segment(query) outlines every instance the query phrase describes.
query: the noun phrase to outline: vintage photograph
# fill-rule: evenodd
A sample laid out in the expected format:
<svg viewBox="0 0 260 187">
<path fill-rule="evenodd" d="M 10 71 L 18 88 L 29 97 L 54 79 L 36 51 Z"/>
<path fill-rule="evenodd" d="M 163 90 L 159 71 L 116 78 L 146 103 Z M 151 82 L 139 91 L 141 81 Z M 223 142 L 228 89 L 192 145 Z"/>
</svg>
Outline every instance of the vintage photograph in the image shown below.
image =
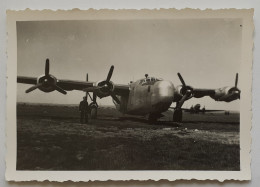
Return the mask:
<svg viewBox="0 0 260 187">
<path fill-rule="evenodd" d="M 14 79 L 16 87 L 15 128 L 16 144 L 15 149 L 16 157 L 13 166 L 17 172 L 28 171 L 83 171 L 165 171 L 202 171 L 206 172 L 221 171 L 240 172 L 244 170 L 242 153 L 249 157 L 249 152 L 243 152 L 244 138 L 249 138 L 245 142 L 250 141 L 250 133 L 241 129 L 250 129 L 251 121 L 243 121 L 243 117 L 250 119 L 250 104 L 242 104 L 250 102 L 251 84 L 251 62 L 245 60 L 247 53 L 245 38 L 250 39 L 251 24 L 246 22 L 245 16 L 236 16 L 237 11 L 231 16 L 220 16 L 213 14 L 205 14 L 180 17 L 172 15 L 166 18 L 155 12 L 155 18 L 132 13 L 139 16 L 125 19 L 118 19 L 107 17 L 93 19 L 93 16 L 76 19 L 66 17 L 62 19 L 40 19 L 14 20 L 15 34 L 17 72 Z M 242 15 L 251 15 L 252 11 L 241 11 Z"/>
</svg>

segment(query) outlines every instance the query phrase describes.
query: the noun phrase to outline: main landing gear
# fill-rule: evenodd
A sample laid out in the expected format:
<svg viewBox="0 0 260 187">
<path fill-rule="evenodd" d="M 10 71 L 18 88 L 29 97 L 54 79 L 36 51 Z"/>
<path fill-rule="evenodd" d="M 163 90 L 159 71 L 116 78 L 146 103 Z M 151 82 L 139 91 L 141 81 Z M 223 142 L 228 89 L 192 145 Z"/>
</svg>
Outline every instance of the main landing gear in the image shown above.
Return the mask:
<svg viewBox="0 0 260 187">
<path fill-rule="evenodd" d="M 178 109 L 178 108 L 174 110 L 173 115 L 173 122 L 182 122 L 182 109 Z"/>
<path fill-rule="evenodd" d="M 90 118 L 92 119 L 96 119 L 97 117 L 97 108 L 98 108 L 96 104 L 92 102 L 89 107 L 90 109 Z"/>
<path fill-rule="evenodd" d="M 97 96 L 93 91 L 93 97 L 90 96 L 92 95 L 88 94 L 90 93 L 86 91 L 86 98 L 88 98 L 88 96 L 89 96 L 92 102 L 89 104 L 88 108 L 88 112 L 90 115 L 90 119 L 96 119 L 97 117 L 97 111 L 98 105 L 96 101 L 97 97 Z M 86 74 L 86 80 L 88 83 L 88 74 Z"/>
</svg>

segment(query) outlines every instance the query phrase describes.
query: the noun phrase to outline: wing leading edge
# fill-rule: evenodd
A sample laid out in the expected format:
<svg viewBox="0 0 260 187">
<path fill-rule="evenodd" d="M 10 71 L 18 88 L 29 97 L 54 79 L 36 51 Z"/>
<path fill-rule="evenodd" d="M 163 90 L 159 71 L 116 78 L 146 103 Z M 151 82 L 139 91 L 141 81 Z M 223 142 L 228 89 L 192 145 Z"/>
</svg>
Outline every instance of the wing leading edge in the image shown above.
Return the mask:
<svg viewBox="0 0 260 187">
<path fill-rule="evenodd" d="M 198 89 L 194 88 L 193 91 L 193 97 L 198 98 L 200 98 L 206 96 L 214 96 L 216 92 L 215 93 L 215 89 Z"/>
<path fill-rule="evenodd" d="M 95 82 L 80 81 L 72 80 L 61 80 L 63 79 L 56 81 L 57 86 L 58 86 L 67 91 L 77 90 L 80 91 L 85 91 L 83 90 L 90 87 L 94 87 L 93 86 Z M 129 94 L 129 87 L 128 85 L 116 84 L 114 86 L 114 90 L 115 94 L 120 96 Z M 17 83 L 29 84 L 36 85 L 37 83 L 37 79 L 39 78 L 33 77 L 18 76 L 17 79 Z"/>
</svg>

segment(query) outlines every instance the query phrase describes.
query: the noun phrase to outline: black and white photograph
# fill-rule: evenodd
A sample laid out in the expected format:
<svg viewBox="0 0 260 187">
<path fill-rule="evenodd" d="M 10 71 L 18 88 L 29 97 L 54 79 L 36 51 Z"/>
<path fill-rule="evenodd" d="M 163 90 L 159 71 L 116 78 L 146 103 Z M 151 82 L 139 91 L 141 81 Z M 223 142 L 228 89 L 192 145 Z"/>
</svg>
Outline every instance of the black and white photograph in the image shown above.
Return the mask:
<svg viewBox="0 0 260 187">
<path fill-rule="evenodd" d="M 251 40 L 246 31 L 252 24 L 246 22 L 244 16 L 198 16 L 186 16 L 182 18 L 173 15 L 166 18 L 160 16 L 150 19 L 141 16 L 137 18 L 117 19 L 106 18 L 90 19 L 49 19 L 15 20 L 15 37 L 17 60 L 17 73 L 15 78 L 16 92 L 16 111 L 15 115 L 16 155 L 14 166 L 16 171 L 145 171 L 202 171 L 207 172 L 220 171 L 240 172 L 245 170 L 242 166 L 243 139 L 241 135 L 243 128 L 250 129 L 251 123 L 242 119 L 243 115 L 250 118 L 250 103 L 246 105 L 252 96 L 245 97 L 250 91 L 251 80 L 250 75 L 251 63 L 245 60 L 245 36 Z M 250 133 L 248 138 L 245 142 L 250 141 Z"/>
</svg>

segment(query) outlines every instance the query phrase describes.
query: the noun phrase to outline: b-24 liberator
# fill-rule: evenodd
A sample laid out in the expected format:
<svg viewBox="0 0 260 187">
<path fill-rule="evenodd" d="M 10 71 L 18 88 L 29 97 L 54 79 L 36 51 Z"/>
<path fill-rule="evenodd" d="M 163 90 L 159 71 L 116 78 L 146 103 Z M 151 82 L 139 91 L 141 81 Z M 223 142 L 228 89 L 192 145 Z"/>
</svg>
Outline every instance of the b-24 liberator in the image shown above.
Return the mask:
<svg viewBox="0 0 260 187">
<path fill-rule="evenodd" d="M 97 101 L 97 97 L 102 98 L 111 96 L 116 107 L 116 109 L 125 114 L 137 115 L 142 116 L 148 115 L 149 121 L 155 121 L 161 117 L 163 112 L 167 111 L 170 107 L 172 103 L 176 103 L 173 113 L 173 122 L 182 122 L 182 107 L 184 102 L 192 98 L 199 98 L 208 96 L 217 101 L 230 102 L 239 99 L 241 91 L 237 88 L 238 80 L 238 72 L 236 75 L 234 86 L 218 88 L 219 89 L 206 89 L 194 88 L 186 84 L 180 73 L 177 74 L 182 84 L 175 87 L 171 81 L 164 80 L 160 78 L 150 77 L 146 74 L 144 78 L 138 80 L 125 85 L 115 83 L 111 81 L 112 74 L 115 66 L 111 66 L 106 79 L 94 82 L 88 81 L 88 75 L 85 81 L 67 80 L 59 79 L 49 73 L 49 59 L 46 59 L 45 70 L 45 74 L 38 77 L 33 77 L 17 76 L 17 83 L 31 84 L 34 85 L 24 92 L 28 93 L 36 89 L 38 89 L 44 92 L 48 92 L 57 91 L 65 95 L 69 91 L 76 90 L 86 92 L 86 95 L 89 96 L 92 101 L 90 104 L 92 118 L 96 118 L 98 106 Z M 90 92 L 94 94 L 91 97 Z"/>
</svg>

